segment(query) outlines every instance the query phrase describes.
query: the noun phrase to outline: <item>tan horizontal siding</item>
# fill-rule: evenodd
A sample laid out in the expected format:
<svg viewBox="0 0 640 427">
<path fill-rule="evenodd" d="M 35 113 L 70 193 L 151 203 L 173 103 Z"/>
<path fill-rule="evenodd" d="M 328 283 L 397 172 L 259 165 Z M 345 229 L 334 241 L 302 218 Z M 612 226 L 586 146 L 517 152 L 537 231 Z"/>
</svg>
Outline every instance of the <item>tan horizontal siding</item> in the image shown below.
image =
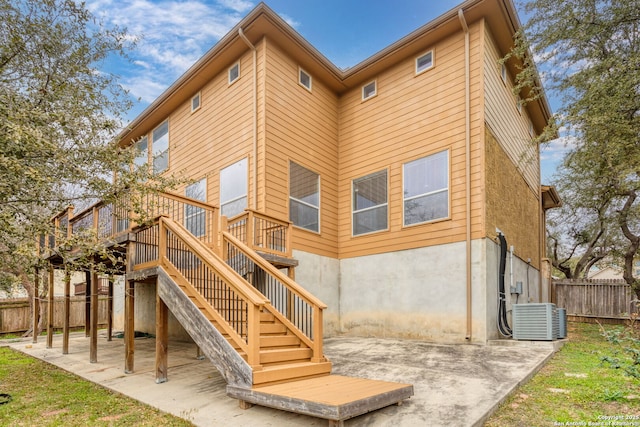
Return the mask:
<svg viewBox="0 0 640 427">
<path fill-rule="evenodd" d="M 361 88 L 356 88 L 342 96 L 340 124 L 340 257 L 352 257 L 464 240 L 466 211 L 465 178 L 464 39 L 461 33 L 446 39 L 435 45 L 435 67 L 416 77 L 414 71 L 415 57 L 410 58 L 377 77 L 377 97 L 361 102 Z M 405 227 L 403 221 L 402 172 L 403 163 L 438 152 L 448 148 L 450 157 L 450 219 Z M 389 172 L 388 211 L 389 219 L 388 230 L 361 236 L 352 236 L 351 185 L 353 179 L 387 168 Z M 471 94 L 472 158 L 473 170 L 479 171 L 482 156 L 481 141 L 483 120 L 480 108 L 482 98 L 480 78 L 481 63 L 479 25 L 474 25 L 472 32 L 472 77 Z M 472 174 L 472 200 L 475 205 L 471 212 L 475 236 L 480 236 L 479 230 L 482 226 L 482 181 L 480 172 Z"/>
<path fill-rule="evenodd" d="M 265 126 L 265 146 L 267 170 L 265 181 L 267 212 L 271 211 L 288 218 L 289 192 L 289 161 L 293 161 L 319 174 L 320 178 L 320 233 L 309 232 L 295 227 L 293 235 L 293 245 L 297 249 L 337 258 L 338 252 L 337 234 L 338 224 L 337 218 L 338 204 L 337 187 L 338 165 L 338 110 L 337 97 L 312 75 L 312 88 L 311 92 L 298 84 L 298 64 L 293 61 L 275 44 L 268 40 L 266 54 L 265 99 L 267 114 Z"/>
</svg>

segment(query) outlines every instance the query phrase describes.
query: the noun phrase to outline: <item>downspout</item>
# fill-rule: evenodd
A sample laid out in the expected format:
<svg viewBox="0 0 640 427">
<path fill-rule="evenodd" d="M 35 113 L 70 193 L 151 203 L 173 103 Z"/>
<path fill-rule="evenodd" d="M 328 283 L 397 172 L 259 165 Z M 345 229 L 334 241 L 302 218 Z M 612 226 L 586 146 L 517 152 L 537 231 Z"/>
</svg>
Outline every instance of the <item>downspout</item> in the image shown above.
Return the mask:
<svg viewBox="0 0 640 427">
<path fill-rule="evenodd" d="M 471 269 L 472 265 L 471 232 L 471 185 L 470 181 L 471 177 L 470 166 L 470 57 L 470 39 L 468 26 L 465 19 L 463 9 L 458 9 L 458 16 L 465 35 L 465 174 L 466 196 L 466 290 L 466 340 L 471 341 L 472 335 L 472 274 Z"/>
<path fill-rule="evenodd" d="M 253 59 L 253 178 L 253 204 L 252 209 L 257 210 L 257 204 L 258 192 L 257 185 L 258 181 L 257 144 L 257 65 L 257 51 L 255 47 L 248 39 L 243 32 L 242 28 L 238 28 L 238 34 L 252 51 Z"/>
</svg>

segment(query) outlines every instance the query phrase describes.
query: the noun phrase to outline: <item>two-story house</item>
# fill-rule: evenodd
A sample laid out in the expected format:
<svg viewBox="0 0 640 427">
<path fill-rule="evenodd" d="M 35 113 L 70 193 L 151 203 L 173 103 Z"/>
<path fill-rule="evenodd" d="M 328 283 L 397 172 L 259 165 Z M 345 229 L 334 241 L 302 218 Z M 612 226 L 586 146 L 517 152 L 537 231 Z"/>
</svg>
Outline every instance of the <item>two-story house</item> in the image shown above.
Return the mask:
<svg viewBox="0 0 640 427">
<path fill-rule="evenodd" d="M 499 61 L 509 50 L 520 23 L 511 0 L 469 0 L 346 71 L 335 66 L 266 5 L 261 3 L 143 112 L 121 133 L 120 144 L 137 144 L 140 153 L 137 164 L 147 164 L 157 173 L 184 171 L 195 182 L 182 190 L 185 195 L 219 206 L 221 214 L 230 218 L 248 209 L 292 221 L 296 281 L 329 306 L 324 314 L 325 334 L 410 338 L 444 342 L 482 342 L 499 337 L 497 328 L 500 251 L 499 233 L 503 234 L 509 245 L 505 276 L 524 285 L 517 302 L 540 302 L 548 297 L 542 272 L 544 253 L 543 192 L 540 185 L 539 148 L 531 140 L 546 124 L 551 112 L 544 98 L 524 106 L 512 91 L 516 63 Z M 513 302 L 507 284 L 507 308 Z"/>
</svg>

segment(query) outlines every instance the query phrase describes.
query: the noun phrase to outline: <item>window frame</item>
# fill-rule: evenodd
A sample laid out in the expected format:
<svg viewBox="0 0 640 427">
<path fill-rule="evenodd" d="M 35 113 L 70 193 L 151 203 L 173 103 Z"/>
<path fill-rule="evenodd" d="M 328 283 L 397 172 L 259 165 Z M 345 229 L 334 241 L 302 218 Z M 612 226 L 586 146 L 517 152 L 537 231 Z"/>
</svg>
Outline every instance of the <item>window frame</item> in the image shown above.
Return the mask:
<svg viewBox="0 0 640 427">
<path fill-rule="evenodd" d="M 237 161 L 230 164 L 220 169 L 219 174 L 219 187 L 220 215 L 224 215 L 228 218 L 231 218 L 243 213 L 248 206 L 249 168 L 249 157 L 247 156 Z M 245 182 L 244 191 L 243 195 L 236 196 L 228 200 L 223 201 L 223 172 L 243 162 L 245 162 L 244 178 Z M 239 212 L 233 214 L 235 215 L 230 216 L 223 213 L 224 207 L 243 199 L 245 199 L 245 203 L 244 208 Z"/>
<path fill-rule="evenodd" d="M 385 168 L 351 180 L 351 194 L 352 198 L 351 203 L 351 209 L 352 237 L 357 237 L 364 236 L 389 230 L 389 169 Z M 356 209 L 356 181 L 365 179 L 384 172 L 385 190 L 386 201 L 383 203 L 365 208 L 360 209 Z M 385 206 L 386 210 L 385 227 L 366 232 L 358 233 L 357 234 L 355 228 L 356 222 L 355 218 L 357 214 L 370 211 L 381 208 Z"/>
<path fill-rule="evenodd" d="M 201 102 L 202 101 L 201 97 L 201 93 L 199 90 L 191 99 L 191 113 L 193 113 L 201 109 Z M 198 106 L 194 107 L 194 100 L 196 100 L 197 98 L 197 105 Z"/>
<path fill-rule="evenodd" d="M 433 69 L 435 66 L 435 49 L 430 49 L 422 54 L 415 58 L 415 74 L 416 76 L 424 73 L 429 70 Z M 419 64 L 419 60 L 423 58 L 428 55 L 432 56 L 431 57 L 430 65 L 427 66 L 423 68 L 420 68 Z"/>
<path fill-rule="evenodd" d="M 298 66 L 298 84 L 306 89 L 310 92 L 312 91 L 312 82 L 313 80 L 311 75 L 302 68 Z M 302 75 L 305 75 L 308 79 L 308 86 L 302 82 Z"/>
<path fill-rule="evenodd" d="M 377 91 L 377 79 L 375 79 L 363 85 L 361 90 L 362 100 L 362 101 L 366 101 L 372 98 L 377 96 L 378 92 Z M 373 84 L 373 91 L 370 95 L 365 95 L 365 89 Z"/>
<path fill-rule="evenodd" d="M 241 74 L 240 61 L 237 62 L 228 68 L 228 85 L 231 85 L 240 79 Z M 236 77 L 232 79 L 231 74 L 231 73 L 234 68 L 237 68 L 237 75 Z"/>
<path fill-rule="evenodd" d="M 184 227 L 196 237 L 206 236 L 207 232 L 206 227 L 206 212 L 204 208 L 187 204 L 184 205 Z M 207 180 L 206 176 L 199 180 L 185 187 L 185 197 L 186 197 L 206 203 L 207 195 Z M 197 185 L 204 185 L 203 191 L 204 199 L 201 199 L 188 194 L 189 189 Z M 203 234 L 197 234 L 191 230 L 190 223 L 191 219 L 196 219 L 196 227 L 200 226 L 203 230 Z M 198 219 L 199 215 L 203 218 Z M 192 212 L 189 211 L 191 207 Z"/>
<path fill-rule="evenodd" d="M 304 166 L 299 163 L 289 159 L 289 195 L 288 200 L 289 204 L 288 208 L 289 214 L 289 219 L 294 227 L 314 233 L 319 234 L 321 233 L 321 218 L 320 214 L 321 210 L 321 175 L 317 172 Z M 291 165 L 293 164 L 316 175 L 316 180 L 317 206 L 292 196 L 291 191 Z M 317 230 L 306 227 L 295 223 L 291 217 L 291 211 L 292 201 L 303 205 L 313 209 L 317 212 Z"/>
<path fill-rule="evenodd" d="M 139 149 L 139 145 L 144 141 L 146 146 L 144 149 L 146 152 L 146 156 L 144 156 L 144 162 L 139 163 L 138 161 L 143 159 L 143 157 L 139 155 L 134 156 L 133 165 L 138 168 L 143 167 L 149 167 L 150 153 L 150 148 L 149 139 L 148 135 L 143 135 L 134 145 L 134 149 L 140 154 L 144 151 Z"/>
<path fill-rule="evenodd" d="M 402 168 L 402 227 L 409 227 L 443 221 L 451 219 L 451 148 L 449 147 L 444 149 L 403 163 Z M 420 160 L 425 160 L 431 157 L 442 154 L 442 153 L 446 153 L 446 159 L 445 163 L 447 168 L 446 173 L 447 171 L 446 187 L 424 193 L 419 194 L 408 197 L 405 196 L 407 184 L 407 175 L 406 166 Z M 406 202 L 409 201 L 441 193 L 447 191 L 447 204 L 446 208 L 447 212 L 445 216 L 433 218 L 426 220 L 407 224 L 406 211 Z"/>
<path fill-rule="evenodd" d="M 151 133 L 151 146 L 152 166 L 154 174 L 160 174 L 170 169 L 170 158 L 169 154 L 170 148 L 170 136 L 169 121 L 170 120 L 166 119 L 153 129 Z M 166 123 L 166 131 L 167 145 L 166 149 L 159 153 L 155 154 L 156 135 L 156 131 L 165 125 Z M 161 170 L 156 170 L 156 160 L 164 155 L 166 153 L 167 158 L 166 161 L 166 167 Z M 165 135 L 161 135 L 160 139 L 161 137 Z"/>
</svg>

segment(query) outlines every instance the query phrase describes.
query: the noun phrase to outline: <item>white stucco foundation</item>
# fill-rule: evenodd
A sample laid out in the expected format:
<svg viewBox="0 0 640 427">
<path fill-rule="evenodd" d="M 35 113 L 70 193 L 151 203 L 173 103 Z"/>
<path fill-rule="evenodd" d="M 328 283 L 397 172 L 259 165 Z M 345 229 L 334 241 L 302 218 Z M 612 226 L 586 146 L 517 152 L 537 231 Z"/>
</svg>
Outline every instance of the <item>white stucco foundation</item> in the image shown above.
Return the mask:
<svg viewBox="0 0 640 427">
<path fill-rule="evenodd" d="M 338 260 L 297 251 L 293 254 L 300 262 L 296 270 L 296 280 L 328 305 L 325 315 L 325 335 L 343 334 L 358 336 L 387 337 L 417 339 L 438 342 L 465 342 L 484 343 L 488 340 L 499 338 L 497 327 L 499 248 L 497 243 L 489 239 L 479 239 L 472 242 L 471 337 L 467 340 L 467 304 L 465 243 L 461 242 L 430 247 Z M 515 256 L 513 260 L 513 277 L 510 272 L 511 261 L 507 255 L 505 279 L 508 313 L 510 318 L 511 305 L 516 302 L 516 295 L 509 295 L 510 280 L 523 282 L 523 294 L 517 297 L 520 303 L 537 301 L 539 278 L 537 271 Z"/>
</svg>

